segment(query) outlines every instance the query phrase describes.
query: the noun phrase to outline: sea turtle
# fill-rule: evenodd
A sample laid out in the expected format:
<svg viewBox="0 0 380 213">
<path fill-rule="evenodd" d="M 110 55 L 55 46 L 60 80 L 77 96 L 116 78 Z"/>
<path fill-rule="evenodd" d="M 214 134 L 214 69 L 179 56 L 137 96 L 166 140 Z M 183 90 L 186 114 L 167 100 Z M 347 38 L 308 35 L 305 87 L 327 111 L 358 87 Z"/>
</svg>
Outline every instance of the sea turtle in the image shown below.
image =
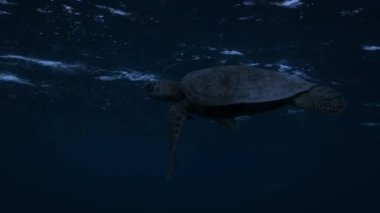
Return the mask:
<svg viewBox="0 0 380 213">
<path fill-rule="evenodd" d="M 151 82 L 146 85 L 146 89 L 151 96 L 162 100 L 175 102 L 170 109 L 169 118 L 170 133 L 172 142 L 171 147 L 171 157 L 173 162 L 177 142 L 179 138 L 182 125 L 185 120 L 195 114 L 210 118 L 225 126 L 233 127 L 237 127 L 236 117 L 244 115 L 249 115 L 272 110 L 283 106 L 290 105 L 305 109 L 309 109 L 330 114 L 336 114 L 342 111 L 345 106 L 344 98 L 340 93 L 331 87 L 321 86 L 305 80 L 299 76 L 286 73 L 262 69 L 250 66 L 218 66 L 205 69 L 197 70 L 189 73 L 183 77 L 181 81 L 157 81 Z"/>
</svg>

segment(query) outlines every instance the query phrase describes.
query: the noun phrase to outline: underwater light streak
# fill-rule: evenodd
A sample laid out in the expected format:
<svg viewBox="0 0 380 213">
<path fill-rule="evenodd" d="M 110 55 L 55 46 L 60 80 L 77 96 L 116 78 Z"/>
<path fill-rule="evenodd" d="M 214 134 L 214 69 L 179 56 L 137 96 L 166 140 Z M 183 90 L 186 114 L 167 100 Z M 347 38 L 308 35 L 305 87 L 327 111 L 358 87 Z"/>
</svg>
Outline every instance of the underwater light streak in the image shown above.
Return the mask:
<svg viewBox="0 0 380 213">
<path fill-rule="evenodd" d="M 241 52 L 236 50 L 225 50 L 221 52 L 221 54 L 226 55 L 235 55 L 241 56 L 245 55 Z"/>
<path fill-rule="evenodd" d="M 100 9 L 108 10 L 111 14 L 123 16 L 129 16 L 132 14 L 128 12 L 127 12 L 117 9 L 114 8 L 101 5 L 96 5 L 95 7 L 99 8 Z"/>
<path fill-rule="evenodd" d="M 298 0 L 286 0 L 284 1 L 279 3 L 275 2 L 276 3 L 270 3 L 273 5 L 282 7 L 291 8 L 296 8 L 303 4 L 303 3 Z"/>
<path fill-rule="evenodd" d="M 10 5 L 14 6 L 18 4 L 13 2 L 9 2 L 6 0 L 0 0 L 0 4 L 6 5 Z"/>
<path fill-rule="evenodd" d="M 53 61 L 41 59 L 34 58 L 30 57 L 26 57 L 18 55 L 2 55 L 0 58 L 6 59 L 10 59 L 19 60 L 27 62 L 32 63 L 46 67 L 52 68 L 63 69 L 72 69 L 83 68 L 83 66 L 82 65 L 74 64 L 66 64 L 62 62 L 58 61 Z"/>
<path fill-rule="evenodd" d="M 362 126 L 369 127 L 380 127 L 380 123 L 376 122 L 364 122 L 366 123 L 361 123 Z"/>
<path fill-rule="evenodd" d="M 0 9 L 0 15 L 10 15 L 12 14 L 6 11 L 1 11 Z"/>
<path fill-rule="evenodd" d="M 368 45 L 364 45 L 362 46 L 363 50 L 371 51 L 375 51 L 380 50 L 380 46 L 372 46 Z"/>
<path fill-rule="evenodd" d="M 29 80 L 23 79 L 22 79 L 14 75 L 5 73 L 0 73 L 0 81 L 7 82 L 11 82 L 21 84 L 32 86 L 33 84 L 28 81 Z"/>
<path fill-rule="evenodd" d="M 290 70 L 294 68 L 293 67 L 286 65 L 282 64 L 278 64 L 279 68 L 278 71 L 281 72 L 285 72 Z"/>
<path fill-rule="evenodd" d="M 117 73 L 116 75 L 104 76 L 102 76 L 96 77 L 96 79 L 104 81 L 124 80 L 135 81 L 154 81 L 158 80 L 158 77 L 156 75 L 152 74 L 145 74 L 141 72 L 135 71 L 131 70 L 133 71 L 115 71 L 112 73 Z"/>
</svg>

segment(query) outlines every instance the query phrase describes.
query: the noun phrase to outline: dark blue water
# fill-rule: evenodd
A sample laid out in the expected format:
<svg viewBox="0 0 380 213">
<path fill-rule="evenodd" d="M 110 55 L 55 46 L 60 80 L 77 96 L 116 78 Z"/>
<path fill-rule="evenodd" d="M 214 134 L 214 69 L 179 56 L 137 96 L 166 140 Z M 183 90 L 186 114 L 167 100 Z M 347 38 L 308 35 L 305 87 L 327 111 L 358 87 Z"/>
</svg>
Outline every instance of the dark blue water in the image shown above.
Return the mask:
<svg viewBox="0 0 380 213">
<path fill-rule="evenodd" d="M 40 1 L 0 0 L 0 212 L 261 212 L 379 212 L 379 200 L 380 98 L 380 3 L 374 0 L 356 1 L 318 1 L 314 0 L 292 1 L 200 1 L 149 0 L 113 1 L 58 0 Z M 169 155 L 167 120 L 170 104 L 148 98 L 142 86 L 148 81 L 159 79 L 177 79 L 193 70 L 219 65 L 246 64 L 296 74 L 315 82 L 334 87 L 345 95 L 347 109 L 341 115 L 329 116 L 290 107 L 241 119 L 239 131 L 227 129 L 199 116 L 185 124 L 180 140 L 175 171 L 170 182 L 165 179 Z"/>
</svg>

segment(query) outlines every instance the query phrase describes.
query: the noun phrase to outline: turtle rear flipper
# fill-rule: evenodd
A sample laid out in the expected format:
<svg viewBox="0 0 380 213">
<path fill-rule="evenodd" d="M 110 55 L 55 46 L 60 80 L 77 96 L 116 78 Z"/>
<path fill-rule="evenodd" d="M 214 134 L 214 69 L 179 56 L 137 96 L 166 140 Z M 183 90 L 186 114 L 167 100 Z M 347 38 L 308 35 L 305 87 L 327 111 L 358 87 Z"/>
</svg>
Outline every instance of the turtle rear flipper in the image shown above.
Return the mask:
<svg viewBox="0 0 380 213">
<path fill-rule="evenodd" d="M 169 167 L 166 176 L 169 180 L 174 169 L 175 161 L 175 157 L 176 149 L 178 142 L 181 130 L 181 128 L 188 115 L 187 114 L 186 107 L 186 103 L 182 102 L 179 103 L 174 105 L 170 108 L 169 118 L 170 136 L 171 143 L 170 158 Z"/>
<path fill-rule="evenodd" d="M 336 114 L 342 112 L 345 107 L 345 102 L 343 96 L 339 92 L 332 88 L 323 86 L 317 86 L 306 92 L 294 98 L 294 102 L 295 106 L 306 109 L 310 109 L 324 113 L 332 114 Z"/>
</svg>

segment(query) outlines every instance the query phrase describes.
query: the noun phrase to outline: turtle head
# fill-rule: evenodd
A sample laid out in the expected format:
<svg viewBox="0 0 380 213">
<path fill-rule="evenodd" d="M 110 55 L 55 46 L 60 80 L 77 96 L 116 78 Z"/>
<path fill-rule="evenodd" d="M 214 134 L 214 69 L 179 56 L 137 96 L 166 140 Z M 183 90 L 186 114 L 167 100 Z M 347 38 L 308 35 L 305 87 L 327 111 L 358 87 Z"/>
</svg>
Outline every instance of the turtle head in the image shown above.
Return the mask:
<svg viewBox="0 0 380 213">
<path fill-rule="evenodd" d="M 177 101 L 181 100 L 184 96 L 181 90 L 180 82 L 162 80 L 164 81 L 154 81 L 150 82 L 145 85 L 145 88 L 150 96 L 154 98 L 166 101 Z"/>
</svg>

